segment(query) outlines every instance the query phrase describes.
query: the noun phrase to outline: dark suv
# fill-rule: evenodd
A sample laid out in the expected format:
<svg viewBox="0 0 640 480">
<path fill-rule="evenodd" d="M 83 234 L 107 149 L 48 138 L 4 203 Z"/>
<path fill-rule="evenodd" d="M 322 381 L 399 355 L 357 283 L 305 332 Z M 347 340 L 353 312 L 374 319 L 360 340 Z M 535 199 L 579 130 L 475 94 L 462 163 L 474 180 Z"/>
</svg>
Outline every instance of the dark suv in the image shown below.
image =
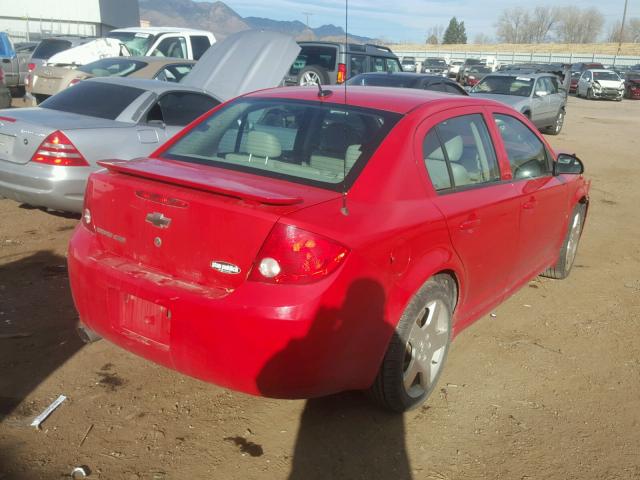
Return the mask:
<svg viewBox="0 0 640 480">
<path fill-rule="evenodd" d="M 389 48 L 371 44 L 361 44 L 330 42 L 309 41 L 299 43 L 301 50 L 285 78 L 284 83 L 288 85 L 296 85 L 339 84 L 360 73 L 371 72 L 397 72 L 402 71 L 399 59 Z"/>
</svg>

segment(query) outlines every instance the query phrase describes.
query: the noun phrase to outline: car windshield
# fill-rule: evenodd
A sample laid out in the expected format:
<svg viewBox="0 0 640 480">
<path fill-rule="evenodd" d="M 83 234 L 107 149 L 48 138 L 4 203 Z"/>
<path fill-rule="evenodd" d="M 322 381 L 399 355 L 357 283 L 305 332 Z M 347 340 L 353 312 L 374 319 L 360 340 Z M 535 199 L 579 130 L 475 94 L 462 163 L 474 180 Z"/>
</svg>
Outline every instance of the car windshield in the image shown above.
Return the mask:
<svg viewBox="0 0 640 480">
<path fill-rule="evenodd" d="M 56 54 L 71 48 L 72 44 L 69 40 L 53 39 L 46 39 L 41 41 L 35 49 L 32 55 L 32 58 L 43 59 L 48 59 L 52 56 Z"/>
<path fill-rule="evenodd" d="M 620 81 L 620 79 L 616 73 L 612 72 L 593 72 L 593 76 L 594 80 L 613 81 Z"/>
<path fill-rule="evenodd" d="M 435 66 L 446 66 L 446 62 L 442 59 L 433 59 L 427 58 L 424 63 L 426 64 L 424 65 Z"/>
<path fill-rule="evenodd" d="M 406 58 L 402 60 L 402 65 L 413 65 L 415 62 L 415 60 L 410 58 Z"/>
<path fill-rule="evenodd" d="M 307 66 L 318 66 L 328 71 L 334 71 L 335 67 L 337 51 L 337 47 L 331 46 L 302 46 L 299 54 L 290 69 L 290 75 L 296 75 Z"/>
<path fill-rule="evenodd" d="M 534 82 L 534 78 L 526 77 L 501 75 L 485 76 L 474 88 L 472 92 L 477 93 L 510 95 L 526 97 L 530 96 Z"/>
<path fill-rule="evenodd" d="M 126 57 L 120 57 L 116 58 L 108 58 L 99 60 L 85 65 L 78 68 L 78 70 L 98 77 L 109 76 L 118 76 L 123 77 L 131 74 L 143 68 L 148 64 L 145 62 L 129 59 Z"/>
<path fill-rule="evenodd" d="M 384 74 L 382 75 L 377 74 L 373 75 L 361 74 L 353 77 L 347 81 L 347 85 L 361 85 L 387 87 L 412 88 L 418 83 L 419 78 L 413 76 L 397 75 Z"/>
<path fill-rule="evenodd" d="M 146 91 L 141 89 L 110 83 L 94 81 L 83 81 L 74 86 L 66 89 L 44 101 L 39 107 L 60 111 L 107 119 L 114 120 L 137 98 Z"/>
<path fill-rule="evenodd" d="M 332 189 L 338 191 L 351 185 L 380 143 L 399 119 L 400 115 L 388 112 L 327 103 L 260 99 L 238 99 L 217 111 L 182 137 L 162 155 L 166 158 L 203 164 Z"/>
<path fill-rule="evenodd" d="M 152 34 L 140 32 L 113 32 L 113 31 L 108 34 L 108 38 L 113 38 L 118 40 L 126 46 L 132 56 L 145 56 L 153 43 L 155 38 Z"/>
</svg>

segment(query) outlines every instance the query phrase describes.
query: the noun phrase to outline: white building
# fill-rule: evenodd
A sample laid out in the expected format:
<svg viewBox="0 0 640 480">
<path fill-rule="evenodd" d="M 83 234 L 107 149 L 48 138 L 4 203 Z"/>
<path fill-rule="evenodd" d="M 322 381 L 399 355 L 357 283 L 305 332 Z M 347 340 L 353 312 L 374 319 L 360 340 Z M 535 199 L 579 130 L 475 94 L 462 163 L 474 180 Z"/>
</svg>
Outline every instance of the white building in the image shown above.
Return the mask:
<svg viewBox="0 0 640 480">
<path fill-rule="evenodd" d="M 114 28 L 138 26 L 140 22 L 138 0 L 20 0 L 16 1 L 2 0 L 0 8 L 0 31 L 5 31 L 16 40 L 38 40 L 44 36 L 53 35 L 73 35 L 102 36 Z"/>
</svg>

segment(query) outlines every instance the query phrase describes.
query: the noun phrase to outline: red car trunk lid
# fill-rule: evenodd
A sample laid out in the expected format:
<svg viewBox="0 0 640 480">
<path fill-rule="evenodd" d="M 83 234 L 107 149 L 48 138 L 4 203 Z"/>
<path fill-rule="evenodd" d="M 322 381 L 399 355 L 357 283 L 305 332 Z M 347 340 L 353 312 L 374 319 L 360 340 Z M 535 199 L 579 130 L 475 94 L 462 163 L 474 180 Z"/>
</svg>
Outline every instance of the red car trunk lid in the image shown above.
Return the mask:
<svg viewBox="0 0 640 480">
<path fill-rule="evenodd" d="M 274 225 L 282 216 L 314 204 L 334 198 L 340 193 L 208 166 L 156 159 L 142 159 L 128 162 L 101 162 L 108 170 L 91 175 L 87 190 L 86 207 L 90 210 L 91 222 L 105 254 L 114 255 L 146 269 L 150 269 L 187 283 L 234 289 L 246 279 L 261 246 Z"/>
</svg>

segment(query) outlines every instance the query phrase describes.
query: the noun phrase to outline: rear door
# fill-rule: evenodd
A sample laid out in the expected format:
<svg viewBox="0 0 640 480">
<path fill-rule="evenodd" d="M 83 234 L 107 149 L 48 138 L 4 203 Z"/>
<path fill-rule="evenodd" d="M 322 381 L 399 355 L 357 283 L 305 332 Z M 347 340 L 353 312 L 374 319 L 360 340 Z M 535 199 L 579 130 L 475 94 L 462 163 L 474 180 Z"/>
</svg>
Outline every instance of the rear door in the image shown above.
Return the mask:
<svg viewBox="0 0 640 480">
<path fill-rule="evenodd" d="M 520 235 L 518 242 L 518 261 L 511 278 L 513 282 L 533 277 L 548 267 L 557 257 L 564 234 L 567 218 L 566 208 L 568 191 L 567 185 L 561 178 L 553 175 L 551 154 L 537 134 L 508 111 L 508 110 L 493 113 L 496 130 L 500 138 L 497 142 L 500 154 L 508 160 L 513 178 L 512 184 L 519 199 Z"/>
<path fill-rule="evenodd" d="M 430 182 L 437 194 L 433 201 L 446 219 L 453 246 L 461 260 L 465 270 L 465 280 L 462 290 L 463 297 L 459 307 L 463 316 L 471 318 L 485 311 L 501 299 L 508 285 L 509 273 L 516 261 L 518 232 L 519 201 L 513 186 L 503 176 L 487 125 L 488 120 L 480 108 L 469 107 L 454 109 L 431 117 L 420 126 L 417 133 L 416 144 L 421 146 L 419 155 L 425 166 Z"/>
</svg>

